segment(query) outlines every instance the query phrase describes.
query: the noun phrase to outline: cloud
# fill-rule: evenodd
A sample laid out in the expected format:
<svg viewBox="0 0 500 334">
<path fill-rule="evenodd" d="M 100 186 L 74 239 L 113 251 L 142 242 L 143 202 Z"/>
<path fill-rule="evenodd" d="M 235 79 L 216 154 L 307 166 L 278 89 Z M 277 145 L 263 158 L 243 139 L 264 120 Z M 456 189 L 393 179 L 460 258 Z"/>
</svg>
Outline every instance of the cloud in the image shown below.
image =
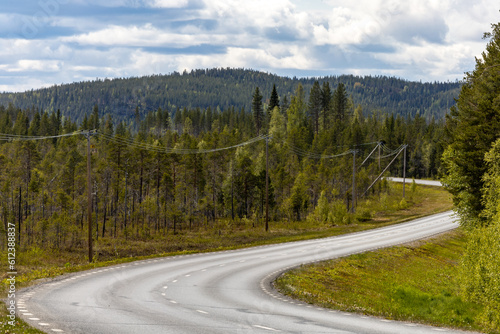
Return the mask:
<svg viewBox="0 0 500 334">
<path fill-rule="evenodd" d="M 188 6 L 189 2 L 188 0 L 155 0 L 150 3 L 150 6 L 160 8 L 182 8 Z"/>
<path fill-rule="evenodd" d="M 499 22 L 498 4 L 493 0 L 479 0 L 473 3 L 468 0 L 357 0 L 259 0 L 249 1 L 227 0 L 89 0 L 21 0 L 5 4 L 0 10 L 0 88 L 15 91 L 54 84 L 104 77 L 127 77 L 211 67 L 241 67 L 267 71 L 279 74 L 304 76 L 350 74 L 371 75 L 394 75 L 412 80 L 437 81 L 461 79 L 464 72 L 473 69 L 475 59 L 484 49 L 486 41 L 481 40 L 482 33 L 490 30 L 490 22 Z"/>
</svg>

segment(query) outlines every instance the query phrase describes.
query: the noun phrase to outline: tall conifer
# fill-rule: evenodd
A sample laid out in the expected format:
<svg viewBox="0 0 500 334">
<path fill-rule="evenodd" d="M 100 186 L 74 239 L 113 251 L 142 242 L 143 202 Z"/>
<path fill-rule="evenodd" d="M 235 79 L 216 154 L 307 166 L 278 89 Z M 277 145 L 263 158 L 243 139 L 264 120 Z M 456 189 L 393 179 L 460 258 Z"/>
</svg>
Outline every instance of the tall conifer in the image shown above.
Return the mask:
<svg viewBox="0 0 500 334">
<path fill-rule="evenodd" d="M 257 132 L 257 134 L 260 134 L 263 123 L 264 118 L 262 102 L 262 96 L 258 87 L 257 86 L 253 95 L 252 105 L 252 109 L 254 117 L 255 125 Z"/>
<path fill-rule="evenodd" d="M 456 210 L 461 216 L 463 224 L 477 226 L 483 223 L 481 214 L 484 208 L 484 202 L 482 196 L 486 166 L 484 159 L 485 155 L 490 149 L 493 142 L 500 137 L 500 105 L 497 100 L 500 95 L 500 24 L 494 24 L 492 33 L 485 34 L 485 38 L 491 38 L 481 58 L 476 60 L 475 71 L 466 74 L 466 80 L 461 90 L 456 105 L 447 116 L 446 123 L 449 144 L 444 154 L 443 161 L 446 173 L 443 181 L 448 190 L 453 194 Z"/>
</svg>

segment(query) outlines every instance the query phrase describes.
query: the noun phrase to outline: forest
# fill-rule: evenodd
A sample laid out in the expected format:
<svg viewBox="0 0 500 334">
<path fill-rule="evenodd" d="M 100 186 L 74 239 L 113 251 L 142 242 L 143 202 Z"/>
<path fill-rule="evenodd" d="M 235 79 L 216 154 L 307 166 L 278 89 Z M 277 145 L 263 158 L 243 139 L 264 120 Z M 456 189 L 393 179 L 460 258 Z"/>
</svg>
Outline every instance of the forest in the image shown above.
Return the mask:
<svg viewBox="0 0 500 334">
<path fill-rule="evenodd" d="M 60 112 L 48 112 L 37 107 L 19 108 L 11 104 L 0 108 L 0 215 L 1 227 L 5 231 L 9 221 L 18 227 L 17 239 L 20 250 L 34 247 L 71 250 L 85 248 L 88 217 L 92 222 L 92 233 L 96 240 L 103 237 L 142 240 L 176 234 L 183 229 L 194 229 L 217 222 L 263 221 L 269 204 L 269 221 L 313 221 L 335 225 L 350 224 L 357 201 L 368 195 L 380 195 L 384 190 L 380 183 L 367 190 L 386 166 L 392 176 L 402 175 L 404 152 L 407 160 L 406 177 L 435 178 L 440 170 L 444 119 L 427 121 L 423 116 L 406 117 L 374 111 L 368 114 L 349 95 L 343 84 L 332 85 L 315 81 L 308 93 L 300 83 L 287 104 L 279 98 L 278 85 L 264 93 L 256 85 L 250 95 L 251 112 L 235 108 L 181 108 L 174 113 L 162 108 L 148 111 L 144 116 L 137 114 L 133 125 L 125 121 L 117 121 L 95 104 L 79 124 Z M 87 212 L 87 148 L 91 158 L 91 217 Z M 264 102 L 264 94 L 269 94 L 269 100 Z"/>
<path fill-rule="evenodd" d="M 447 115 L 444 134 L 445 149 L 442 158 L 443 183 L 453 196 L 455 210 L 459 215 L 462 227 L 468 232 L 468 244 L 462 264 L 461 287 L 463 294 L 467 299 L 484 305 L 486 309 L 481 320 L 488 324 L 490 329 L 498 331 L 500 327 L 500 282 L 498 274 L 500 269 L 500 106 L 498 102 L 500 94 L 500 73 L 497 69 L 500 65 L 500 24 L 492 24 L 492 31 L 483 36 L 489 41 L 481 57 L 476 59 L 475 69 L 467 74 L 456 104 Z"/>
<path fill-rule="evenodd" d="M 441 120 L 453 105 L 461 86 L 460 82 L 432 83 L 413 82 L 392 77 L 379 76 L 375 77 L 369 76 L 362 77 L 350 75 L 334 76 L 319 78 L 288 78 L 252 70 L 242 69 L 215 69 L 195 70 L 188 72 L 128 78 L 106 79 L 97 79 L 93 81 L 56 85 L 51 87 L 18 93 L 0 93 L 0 105 L 7 107 L 9 103 L 24 110 L 34 107 L 49 113 L 60 111 L 63 116 L 79 124 L 83 121 L 84 116 L 89 114 L 96 103 L 101 116 L 105 117 L 109 114 L 116 123 L 124 121 L 129 125 L 134 125 L 137 117 L 144 118 L 149 111 L 160 108 L 173 114 L 179 109 L 210 108 L 219 112 L 230 109 L 251 111 L 252 94 L 255 87 L 260 87 L 264 95 L 264 103 L 268 102 L 273 85 L 276 85 L 278 95 L 285 106 L 289 103 L 299 84 L 304 88 L 307 100 L 310 90 L 317 80 L 321 86 L 328 81 L 334 88 L 341 82 L 345 87 L 347 93 L 357 104 L 361 105 L 366 116 L 377 110 L 385 113 L 413 117 L 418 114 L 429 121 L 433 118 Z"/>
</svg>

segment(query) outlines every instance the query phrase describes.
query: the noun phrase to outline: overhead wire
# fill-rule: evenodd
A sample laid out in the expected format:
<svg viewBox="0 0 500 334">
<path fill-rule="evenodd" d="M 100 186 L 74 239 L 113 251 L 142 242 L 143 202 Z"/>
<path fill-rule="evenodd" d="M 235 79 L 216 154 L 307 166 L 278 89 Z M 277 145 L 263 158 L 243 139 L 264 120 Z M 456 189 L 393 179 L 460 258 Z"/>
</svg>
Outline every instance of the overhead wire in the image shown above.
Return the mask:
<svg viewBox="0 0 500 334">
<path fill-rule="evenodd" d="M 24 135 L 6 134 L 0 134 L 0 140 L 4 141 L 8 141 L 17 140 L 21 141 L 38 140 L 51 139 L 70 136 L 79 135 L 83 133 L 83 131 L 79 130 L 81 131 L 77 131 L 70 133 L 58 135 L 48 136 L 28 136 Z"/>
<path fill-rule="evenodd" d="M 103 133 L 97 133 L 101 136 L 107 139 L 116 143 L 123 144 L 140 149 L 161 153 L 182 154 L 203 154 L 223 151 L 240 147 L 248 145 L 259 141 L 264 140 L 269 137 L 266 135 L 261 135 L 241 143 L 225 147 L 208 149 L 196 149 L 172 148 L 164 147 L 153 144 L 149 144 L 128 139 L 118 136 L 113 136 Z"/>
<path fill-rule="evenodd" d="M 200 149 L 170 148 L 155 144 L 150 144 L 123 137 L 118 135 L 112 135 L 95 130 L 95 134 L 115 143 L 120 144 L 139 149 L 161 153 L 174 154 L 202 154 L 218 152 L 232 149 L 252 144 L 264 140 L 270 139 L 269 135 L 260 135 L 241 143 L 225 147 L 206 149 Z M 284 144 L 289 147 L 289 151 L 301 157 L 313 159 L 327 159 L 340 157 L 354 153 L 354 148 L 338 154 L 322 154 L 304 150 L 288 143 Z M 0 141 L 10 141 L 17 140 L 22 141 L 51 139 L 79 135 L 85 134 L 84 129 L 70 133 L 51 136 L 32 136 L 9 134 L 0 134 Z M 379 158 L 387 158 L 399 153 L 404 146 L 404 144 L 393 150 L 387 147 L 384 143 L 378 142 L 371 142 L 354 145 L 356 147 L 378 144 L 386 154 Z M 372 157 L 372 159 L 377 159 L 380 157 Z M 345 145 L 336 147 L 345 147 Z"/>
<path fill-rule="evenodd" d="M 350 150 L 337 154 L 328 155 L 316 153 L 304 150 L 289 144 L 287 144 L 288 147 L 290 151 L 291 152 L 299 156 L 312 159 L 326 159 L 339 157 L 347 155 L 352 153 L 353 151 L 354 150 Z"/>
</svg>

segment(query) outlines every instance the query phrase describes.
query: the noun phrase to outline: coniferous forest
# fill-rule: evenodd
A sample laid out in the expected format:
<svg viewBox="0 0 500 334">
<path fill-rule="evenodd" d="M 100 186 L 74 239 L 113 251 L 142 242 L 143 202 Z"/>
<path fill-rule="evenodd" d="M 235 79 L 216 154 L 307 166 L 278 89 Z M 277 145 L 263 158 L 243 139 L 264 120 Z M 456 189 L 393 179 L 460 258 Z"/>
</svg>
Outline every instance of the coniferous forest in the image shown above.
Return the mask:
<svg viewBox="0 0 500 334">
<path fill-rule="evenodd" d="M 282 220 L 298 222 L 313 219 L 333 225 L 349 223 L 348 212 L 353 211 L 357 201 L 368 195 L 379 194 L 384 191 L 379 182 L 367 191 L 376 178 L 391 161 L 387 174 L 394 176 L 402 175 L 404 145 L 406 145 L 406 177 L 435 178 L 440 170 L 444 119 L 424 118 L 418 112 L 413 116 L 365 110 L 347 91 L 346 85 L 315 81 L 307 91 L 300 83 L 288 98 L 280 98 L 278 85 L 264 88 L 252 86 L 246 108 L 179 107 L 174 110 L 159 107 L 143 113 L 138 105 L 132 120 L 115 117 L 100 103 L 95 103 L 79 122 L 59 110 L 50 112 L 35 105 L 24 108 L 11 103 L 0 108 L 0 164 L 1 228 L 5 229 L 8 222 L 15 222 L 18 229 L 17 238 L 21 248 L 38 247 L 60 249 L 84 249 L 87 238 L 87 148 L 91 158 L 91 218 L 95 238 L 129 238 L 146 240 L 220 221 L 264 220 L 268 203 L 270 221 Z M 269 167 L 266 181 L 266 163 Z"/>
<path fill-rule="evenodd" d="M 174 115 L 178 109 L 210 108 L 214 111 L 222 111 L 232 108 L 251 112 L 253 92 L 256 86 L 261 89 L 264 103 L 268 103 L 274 85 L 283 104 L 288 104 L 299 84 L 303 86 L 307 98 L 316 80 L 321 85 L 328 83 L 333 87 L 343 84 L 347 94 L 357 105 L 361 105 L 366 116 L 375 111 L 409 117 L 414 117 L 417 113 L 428 121 L 434 118 L 441 120 L 453 105 L 462 85 L 458 82 L 434 83 L 413 82 L 392 77 L 379 76 L 375 77 L 367 76 L 363 77 L 350 75 L 334 76 L 319 78 L 289 78 L 251 70 L 226 68 L 228 69 L 201 69 L 188 72 L 128 78 L 106 79 L 97 79 L 93 81 L 58 85 L 46 88 L 19 93 L 0 93 L 0 105 L 6 106 L 10 103 L 21 109 L 38 108 L 49 113 L 60 110 L 63 116 L 79 124 L 91 113 L 93 107 L 97 104 L 102 118 L 109 114 L 116 123 L 124 121 L 130 126 L 134 126 L 137 117 L 144 118 L 149 111 L 167 110 Z"/>
</svg>

